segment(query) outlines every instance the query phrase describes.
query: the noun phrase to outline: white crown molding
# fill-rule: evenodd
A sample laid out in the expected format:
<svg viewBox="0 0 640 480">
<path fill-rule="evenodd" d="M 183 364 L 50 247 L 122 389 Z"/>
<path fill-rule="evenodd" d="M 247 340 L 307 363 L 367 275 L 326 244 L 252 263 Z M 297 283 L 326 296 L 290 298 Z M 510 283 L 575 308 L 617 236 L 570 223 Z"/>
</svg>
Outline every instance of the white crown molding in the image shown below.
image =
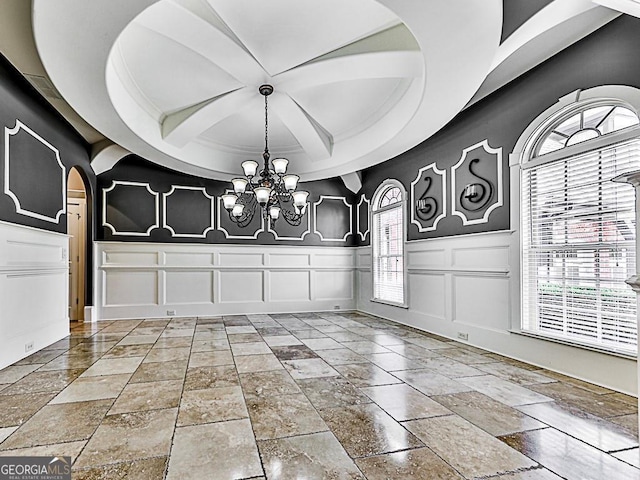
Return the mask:
<svg viewBox="0 0 640 480">
<path fill-rule="evenodd" d="M 269 222 L 267 225 L 267 231 L 273 234 L 275 240 L 284 240 L 303 241 L 307 234 L 311 233 L 311 223 L 310 218 L 309 207 L 309 203 L 305 204 L 307 223 L 307 227 L 305 231 L 298 237 L 293 237 L 279 236 L 276 230 L 271 229 Z"/>
<path fill-rule="evenodd" d="M 345 197 L 341 196 L 329 196 L 321 195 L 318 201 L 313 204 L 314 216 L 313 214 L 314 231 L 319 237 L 321 241 L 338 241 L 345 242 L 348 236 L 353 234 L 353 228 L 352 221 L 353 217 L 352 212 L 352 205 L 348 203 Z M 349 229 L 342 238 L 325 238 L 322 234 L 317 228 L 317 207 L 325 200 L 341 200 L 347 207 L 349 211 Z"/>
<path fill-rule="evenodd" d="M 262 215 L 260 215 L 261 223 L 259 228 L 251 235 L 233 235 L 229 232 L 222 226 L 221 217 L 221 212 L 227 212 L 224 208 L 222 204 L 222 196 L 217 197 L 217 207 L 216 211 L 217 219 L 217 230 L 223 232 L 226 239 L 257 239 L 259 234 L 265 231 L 265 225 L 264 219 Z M 224 193 L 233 193 L 233 190 L 227 189 Z"/>
<path fill-rule="evenodd" d="M 366 195 L 362 194 L 360 200 L 357 205 L 356 212 L 356 226 L 358 235 L 360 236 L 362 241 L 365 241 L 367 235 L 370 231 L 370 217 L 369 213 L 370 209 L 370 200 L 366 199 Z M 363 232 L 360 231 L 360 207 L 363 203 L 367 203 L 367 229 Z"/>
<path fill-rule="evenodd" d="M 125 181 L 114 180 L 109 188 L 104 188 L 103 191 L 102 226 L 107 227 L 111 230 L 113 235 L 124 236 L 140 236 L 149 237 L 152 230 L 159 227 L 159 193 L 152 190 L 150 184 L 141 182 Z M 139 187 L 144 187 L 151 195 L 155 197 L 155 223 L 148 228 L 146 232 L 125 232 L 119 231 L 111 224 L 107 220 L 107 193 L 114 190 L 119 185 Z"/>
<path fill-rule="evenodd" d="M 419 232 L 425 232 L 437 230 L 437 225 L 439 221 L 446 217 L 447 211 L 446 205 L 447 201 L 447 193 L 446 170 L 441 170 L 436 167 L 436 163 L 434 162 L 419 169 L 415 180 L 411 182 L 410 188 L 411 202 L 410 208 L 411 214 L 411 223 L 417 226 Z M 433 170 L 434 174 L 441 178 L 442 186 L 442 213 L 435 218 L 432 226 L 425 228 L 415 216 L 416 205 L 415 192 L 415 185 L 417 185 L 424 172 L 429 170 Z"/>
<path fill-rule="evenodd" d="M 480 224 L 488 222 L 489 217 L 493 210 L 503 205 L 502 165 L 502 147 L 497 148 L 493 148 L 488 144 L 488 138 L 478 143 L 464 149 L 460 159 L 451 169 L 451 187 L 452 214 L 461 218 L 464 226 Z M 456 209 L 456 176 L 455 178 L 456 171 L 464 162 L 468 153 L 478 148 L 482 148 L 486 152 L 496 156 L 497 168 L 497 186 L 496 184 L 497 195 L 496 202 L 487 208 L 482 218 L 471 220 L 468 219 L 463 211 Z"/>
<path fill-rule="evenodd" d="M 163 228 L 165 228 L 171 232 L 172 237 L 179 238 L 206 238 L 207 233 L 210 231 L 215 230 L 214 223 L 215 197 L 208 194 L 206 191 L 205 187 L 181 186 L 173 184 L 171 190 L 167 193 L 162 193 L 163 211 Z M 183 190 L 200 191 L 203 195 L 205 197 L 209 199 L 210 207 L 210 217 L 209 215 L 210 223 L 209 225 L 201 234 L 193 233 L 186 234 L 182 233 L 176 233 L 174 229 L 167 223 L 167 198 L 173 194 L 177 190 Z"/>
<path fill-rule="evenodd" d="M 58 149 L 48 142 L 18 119 L 16 119 L 15 126 L 12 128 L 5 127 L 5 165 L 4 188 L 4 193 L 10 197 L 15 205 L 17 213 L 34 218 L 58 224 L 61 216 L 66 213 L 66 169 L 61 160 Z M 30 135 L 45 146 L 53 151 L 57 162 L 62 172 L 61 190 L 62 202 L 62 208 L 57 212 L 55 217 L 51 217 L 35 212 L 29 210 L 23 209 L 17 196 L 10 189 L 10 137 L 19 133 L 21 129 Z"/>
</svg>

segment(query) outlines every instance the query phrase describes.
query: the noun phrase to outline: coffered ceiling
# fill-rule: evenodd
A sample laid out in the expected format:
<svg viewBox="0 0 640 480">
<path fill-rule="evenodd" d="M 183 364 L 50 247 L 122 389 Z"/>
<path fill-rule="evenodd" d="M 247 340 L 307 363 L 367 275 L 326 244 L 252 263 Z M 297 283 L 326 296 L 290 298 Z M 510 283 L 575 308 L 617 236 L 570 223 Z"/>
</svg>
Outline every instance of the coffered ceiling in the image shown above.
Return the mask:
<svg viewBox="0 0 640 480">
<path fill-rule="evenodd" d="M 398 155 L 434 134 L 470 103 L 479 99 L 617 16 L 617 12 L 588 0 L 559 0 L 541 2 L 541 9 L 524 20 L 503 42 L 503 0 L 348 0 L 271 0 L 267 3 L 248 0 L 33 0 L 29 30 L 33 32 L 37 53 L 0 34 L 1 51 L 25 74 L 34 74 L 43 64 L 42 77 L 51 81 L 61 98 L 57 107 L 92 144 L 118 146 L 118 157 L 130 151 L 169 168 L 213 178 L 227 179 L 239 173 L 241 160 L 259 159 L 264 146 L 264 100 L 257 87 L 266 82 L 276 89 L 269 99 L 269 148 L 273 155 L 288 157 L 292 170 L 309 180 L 350 174 Z M 14 0 L 10 0 L 16 13 L 23 12 Z"/>
</svg>

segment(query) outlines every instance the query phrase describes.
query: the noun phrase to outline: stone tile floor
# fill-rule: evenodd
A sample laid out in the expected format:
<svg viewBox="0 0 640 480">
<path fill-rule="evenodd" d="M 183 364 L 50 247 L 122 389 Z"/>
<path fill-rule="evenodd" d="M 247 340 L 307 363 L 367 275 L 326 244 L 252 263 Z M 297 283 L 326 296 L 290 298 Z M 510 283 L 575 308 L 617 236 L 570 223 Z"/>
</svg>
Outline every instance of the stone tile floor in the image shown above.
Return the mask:
<svg viewBox="0 0 640 480">
<path fill-rule="evenodd" d="M 638 443 L 637 399 L 440 337 L 356 313 L 303 313 L 293 314 L 108 321 L 73 326 L 70 336 L 0 371 L 0 455 L 68 455 L 74 458 L 73 479 L 183 480 L 196 479 L 476 479 L 586 479 L 609 480 L 640 479 Z"/>
</svg>

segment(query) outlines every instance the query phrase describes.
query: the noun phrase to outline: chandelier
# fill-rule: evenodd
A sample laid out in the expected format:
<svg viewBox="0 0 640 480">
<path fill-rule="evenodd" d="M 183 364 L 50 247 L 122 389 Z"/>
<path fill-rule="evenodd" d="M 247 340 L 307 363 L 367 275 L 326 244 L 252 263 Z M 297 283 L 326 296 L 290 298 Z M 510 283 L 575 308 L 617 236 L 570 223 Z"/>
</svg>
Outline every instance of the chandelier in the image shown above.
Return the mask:
<svg viewBox="0 0 640 480">
<path fill-rule="evenodd" d="M 258 172 L 259 163 L 253 160 L 247 160 L 242 163 L 244 178 L 232 178 L 233 192 L 222 196 L 224 208 L 228 211 L 230 220 L 241 227 L 245 227 L 250 224 L 255 214 L 259 211 L 265 220 L 269 221 L 270 228 L 274 228 L 275 222 L 282 216 L 288 224 L 295 226 L 299 225 L 306 212 L 307 198 L 310 192 L 296 190 L 299 176 L 286 173 L 289 161 L 284 158 L 276 158 L 270 161 L 270 154 L 268 148 L 268 96 L 273 93 L 273 87 L 269 85 L 261 85 L 258 91 L 264 96 L 265 108 L 265 147 L 262 155 L 264 162 L 262 170 Z"/>
</svg>

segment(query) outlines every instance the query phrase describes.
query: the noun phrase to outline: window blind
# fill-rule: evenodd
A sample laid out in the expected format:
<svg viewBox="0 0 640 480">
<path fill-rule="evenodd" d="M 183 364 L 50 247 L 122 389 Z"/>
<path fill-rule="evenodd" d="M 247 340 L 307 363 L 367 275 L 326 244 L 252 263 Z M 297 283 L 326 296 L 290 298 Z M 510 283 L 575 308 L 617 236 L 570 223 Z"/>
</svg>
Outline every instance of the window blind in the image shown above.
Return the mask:
<svg viewBox="0 0 640 480">
<path fill-rule="evenodd" d="M 640 169 L 640 141 L 633 141 L 523 169 L 521 188 L 523 256 L 522 280 L 523 294 L 523 330 L 626 353 L 635 353 L 637 343 L 636 295 L 624 281 L 635 273 L 635 195 L 633 186 L 610 181 L 616 176 Z"/>
<path fill-rule="evenodd" d="M 398 203 L 396 207 L 373 213 L 374 240 L 373 245 L 373 272 L 374 298 L 383 301 L 400 304 L 404 303 L 404 272 L 403 249 L 403 228 L 402 203 Z"/>
</svg>

